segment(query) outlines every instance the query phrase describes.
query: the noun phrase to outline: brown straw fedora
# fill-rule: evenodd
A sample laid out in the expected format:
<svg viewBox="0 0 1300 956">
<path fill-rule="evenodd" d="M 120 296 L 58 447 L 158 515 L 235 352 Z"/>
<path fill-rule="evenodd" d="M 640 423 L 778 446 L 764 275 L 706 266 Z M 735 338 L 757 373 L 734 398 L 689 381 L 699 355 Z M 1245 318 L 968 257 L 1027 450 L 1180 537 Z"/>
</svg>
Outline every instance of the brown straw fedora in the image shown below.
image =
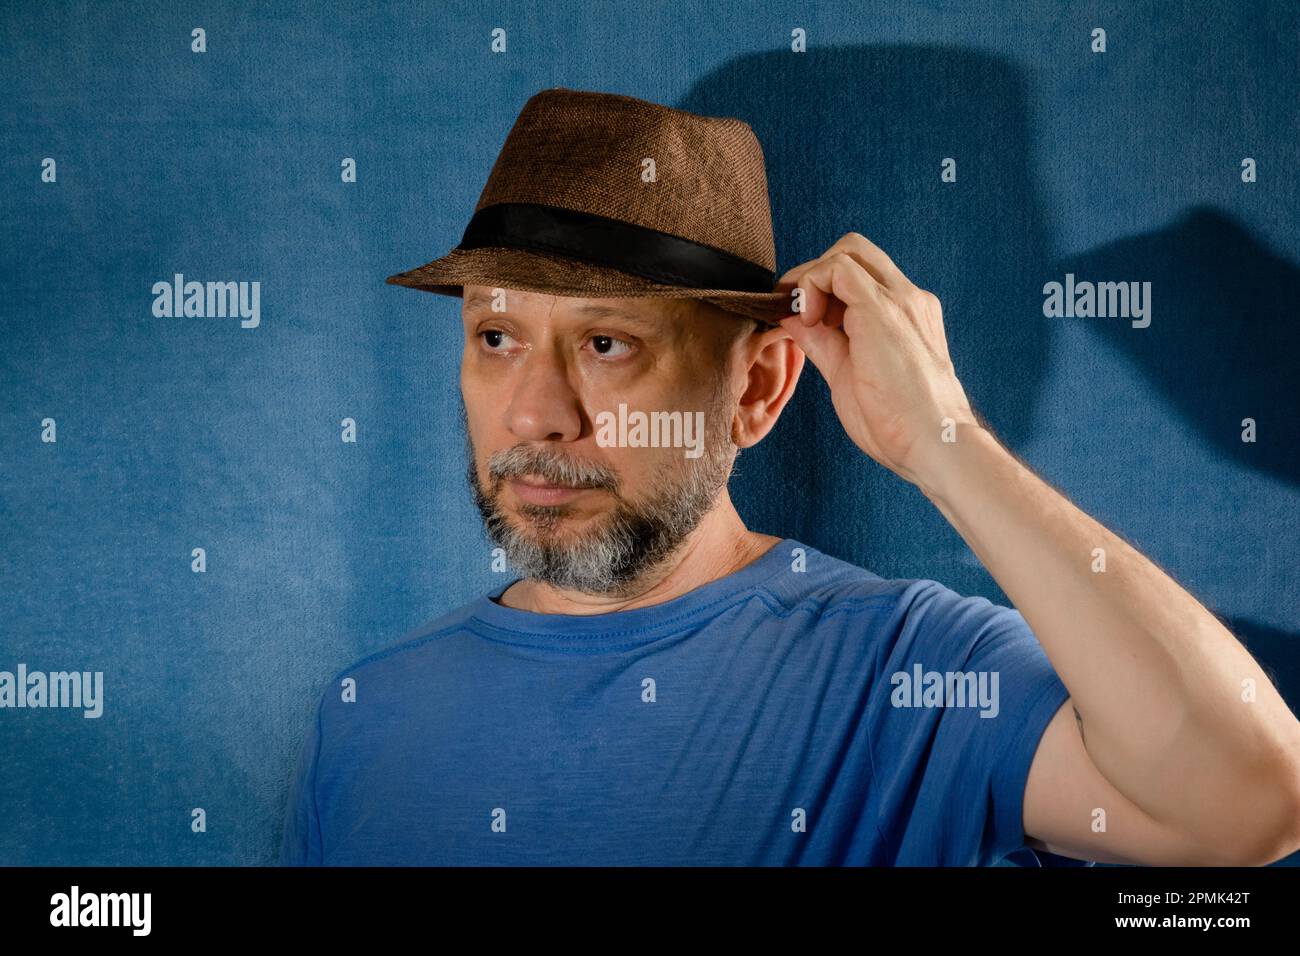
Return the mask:
<svg viewBox="0 0 1300 956">
<path fill-rule="evenodd" d="M 388 283 L 459 297 L 466 283 L 586 298 L 696 298 L 772 326 L 790 314 L 788 292 L 775 292 L 775 251 L 763 151 L 750 126 L 739 119 L 703 116 L 624 95 L 556 88 L 539 91 L 526 102 L 505 141 L 459 245 L 440 258 L 386 278 Z"/>
</svg>

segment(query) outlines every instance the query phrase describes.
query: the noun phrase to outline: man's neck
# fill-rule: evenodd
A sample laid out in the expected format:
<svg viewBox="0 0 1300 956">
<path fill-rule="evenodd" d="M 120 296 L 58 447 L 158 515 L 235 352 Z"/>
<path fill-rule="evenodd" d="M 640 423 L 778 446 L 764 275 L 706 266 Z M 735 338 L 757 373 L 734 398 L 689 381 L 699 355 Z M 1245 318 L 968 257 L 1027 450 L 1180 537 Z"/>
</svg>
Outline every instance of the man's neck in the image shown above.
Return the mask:
<svg viewBox="0 0 1300 956">
<path fill-rule="evenodd" d="M 529 579 L 520 580 L 505 591 L 498 600 L 502 605 L 536 613 L 583 615 L 601 614 L 659 604 L 685 594 L 709 582 L 736 572 L 767 552 L 781 538 L 747 530 L 733 508 L 710 512 L 676 552 L 642 579 L 637 580 L 630 591 L 614 596 L 594 595 L 560 589 Z"/>
</svg>

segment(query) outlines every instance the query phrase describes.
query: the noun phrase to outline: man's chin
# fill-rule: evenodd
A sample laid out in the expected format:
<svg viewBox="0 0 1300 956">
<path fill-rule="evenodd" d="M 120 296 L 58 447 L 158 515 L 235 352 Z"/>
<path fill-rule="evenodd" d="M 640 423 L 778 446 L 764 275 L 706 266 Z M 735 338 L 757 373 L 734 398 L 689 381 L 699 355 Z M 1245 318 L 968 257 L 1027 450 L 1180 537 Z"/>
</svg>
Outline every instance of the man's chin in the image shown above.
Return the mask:
<svg viewBox="0 0 1300 956">
<path fill-rule="evenodd" d="M 576 545 L 597 536 L 602 525 L 601 515 L 569 506 L 542 506 L 522 504 L 512 506 L 506 510 L 508 522 L 513 532 L 536 546 L 549 548 Z"/>
</svg>

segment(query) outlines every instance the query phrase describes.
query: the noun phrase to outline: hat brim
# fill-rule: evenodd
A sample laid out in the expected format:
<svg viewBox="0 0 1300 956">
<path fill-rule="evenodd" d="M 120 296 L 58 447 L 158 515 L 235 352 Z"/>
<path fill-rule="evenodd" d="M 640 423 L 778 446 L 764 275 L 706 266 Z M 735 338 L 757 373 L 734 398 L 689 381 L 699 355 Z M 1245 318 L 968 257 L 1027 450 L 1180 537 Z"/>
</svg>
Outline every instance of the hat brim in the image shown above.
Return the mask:
<svg viewBox="0 0 1300 956">
<path fill-rule="evenodd" d="M 613 268 L 571 258 L 504 247 L 480 247 L 467 250 L 454 249 L 446 255 L 418 267 L 386 277 L 386 282 L 448 296 L 461 297 L 466 284 L 518 289 L 556 295 L 587 298 L 691 298 L 700 299 L 728 311 L 774 326 L 790 315 L 788 292 L 741 292 L 723 289 L 698 289 L 659 283 Z"/>
</svg>

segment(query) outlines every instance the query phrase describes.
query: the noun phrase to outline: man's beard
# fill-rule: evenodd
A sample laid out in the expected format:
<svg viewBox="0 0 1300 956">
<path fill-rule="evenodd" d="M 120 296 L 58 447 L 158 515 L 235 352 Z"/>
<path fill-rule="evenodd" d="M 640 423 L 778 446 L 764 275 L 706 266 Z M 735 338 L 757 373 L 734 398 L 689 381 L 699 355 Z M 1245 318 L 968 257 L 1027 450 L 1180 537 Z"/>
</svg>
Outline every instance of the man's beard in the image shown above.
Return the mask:
<svg viewBox="0 0 1300 956">
<path fill-rule="evenodd" d="M 604 595 L 632 593 L 637 581 L 674 553 L 709 511 L 729 479 L 737 450 L 731 435 L 732 407 L 723 375 L 714 384 L 713 406 L 706 411 L 702 453 L 699 458 L 670 459 L 654 475 L 649 496 L 644 501 L 631 501 L 621 495 L 618 475 L 602 464 L 570 457 L 554 445 L 520 444 L 493 454 L 488 462 L 490 489 L 485 491 L 478 479 L 475 454 L 462 400 L 470 488 L 490 540 L 503 550 L 508 561 L 523 577 L 565 590 Z M 518 504 L 518 512 L 528 525 L 519 529 L 499 503 L 504 480 L 533 473 L 554 484 L 605 489 L 616 500 L 613 509 L 590 519 L 582 532 L 561 529 L 562 520 L 577 512 L 568 505 Z"/>
</svg>

